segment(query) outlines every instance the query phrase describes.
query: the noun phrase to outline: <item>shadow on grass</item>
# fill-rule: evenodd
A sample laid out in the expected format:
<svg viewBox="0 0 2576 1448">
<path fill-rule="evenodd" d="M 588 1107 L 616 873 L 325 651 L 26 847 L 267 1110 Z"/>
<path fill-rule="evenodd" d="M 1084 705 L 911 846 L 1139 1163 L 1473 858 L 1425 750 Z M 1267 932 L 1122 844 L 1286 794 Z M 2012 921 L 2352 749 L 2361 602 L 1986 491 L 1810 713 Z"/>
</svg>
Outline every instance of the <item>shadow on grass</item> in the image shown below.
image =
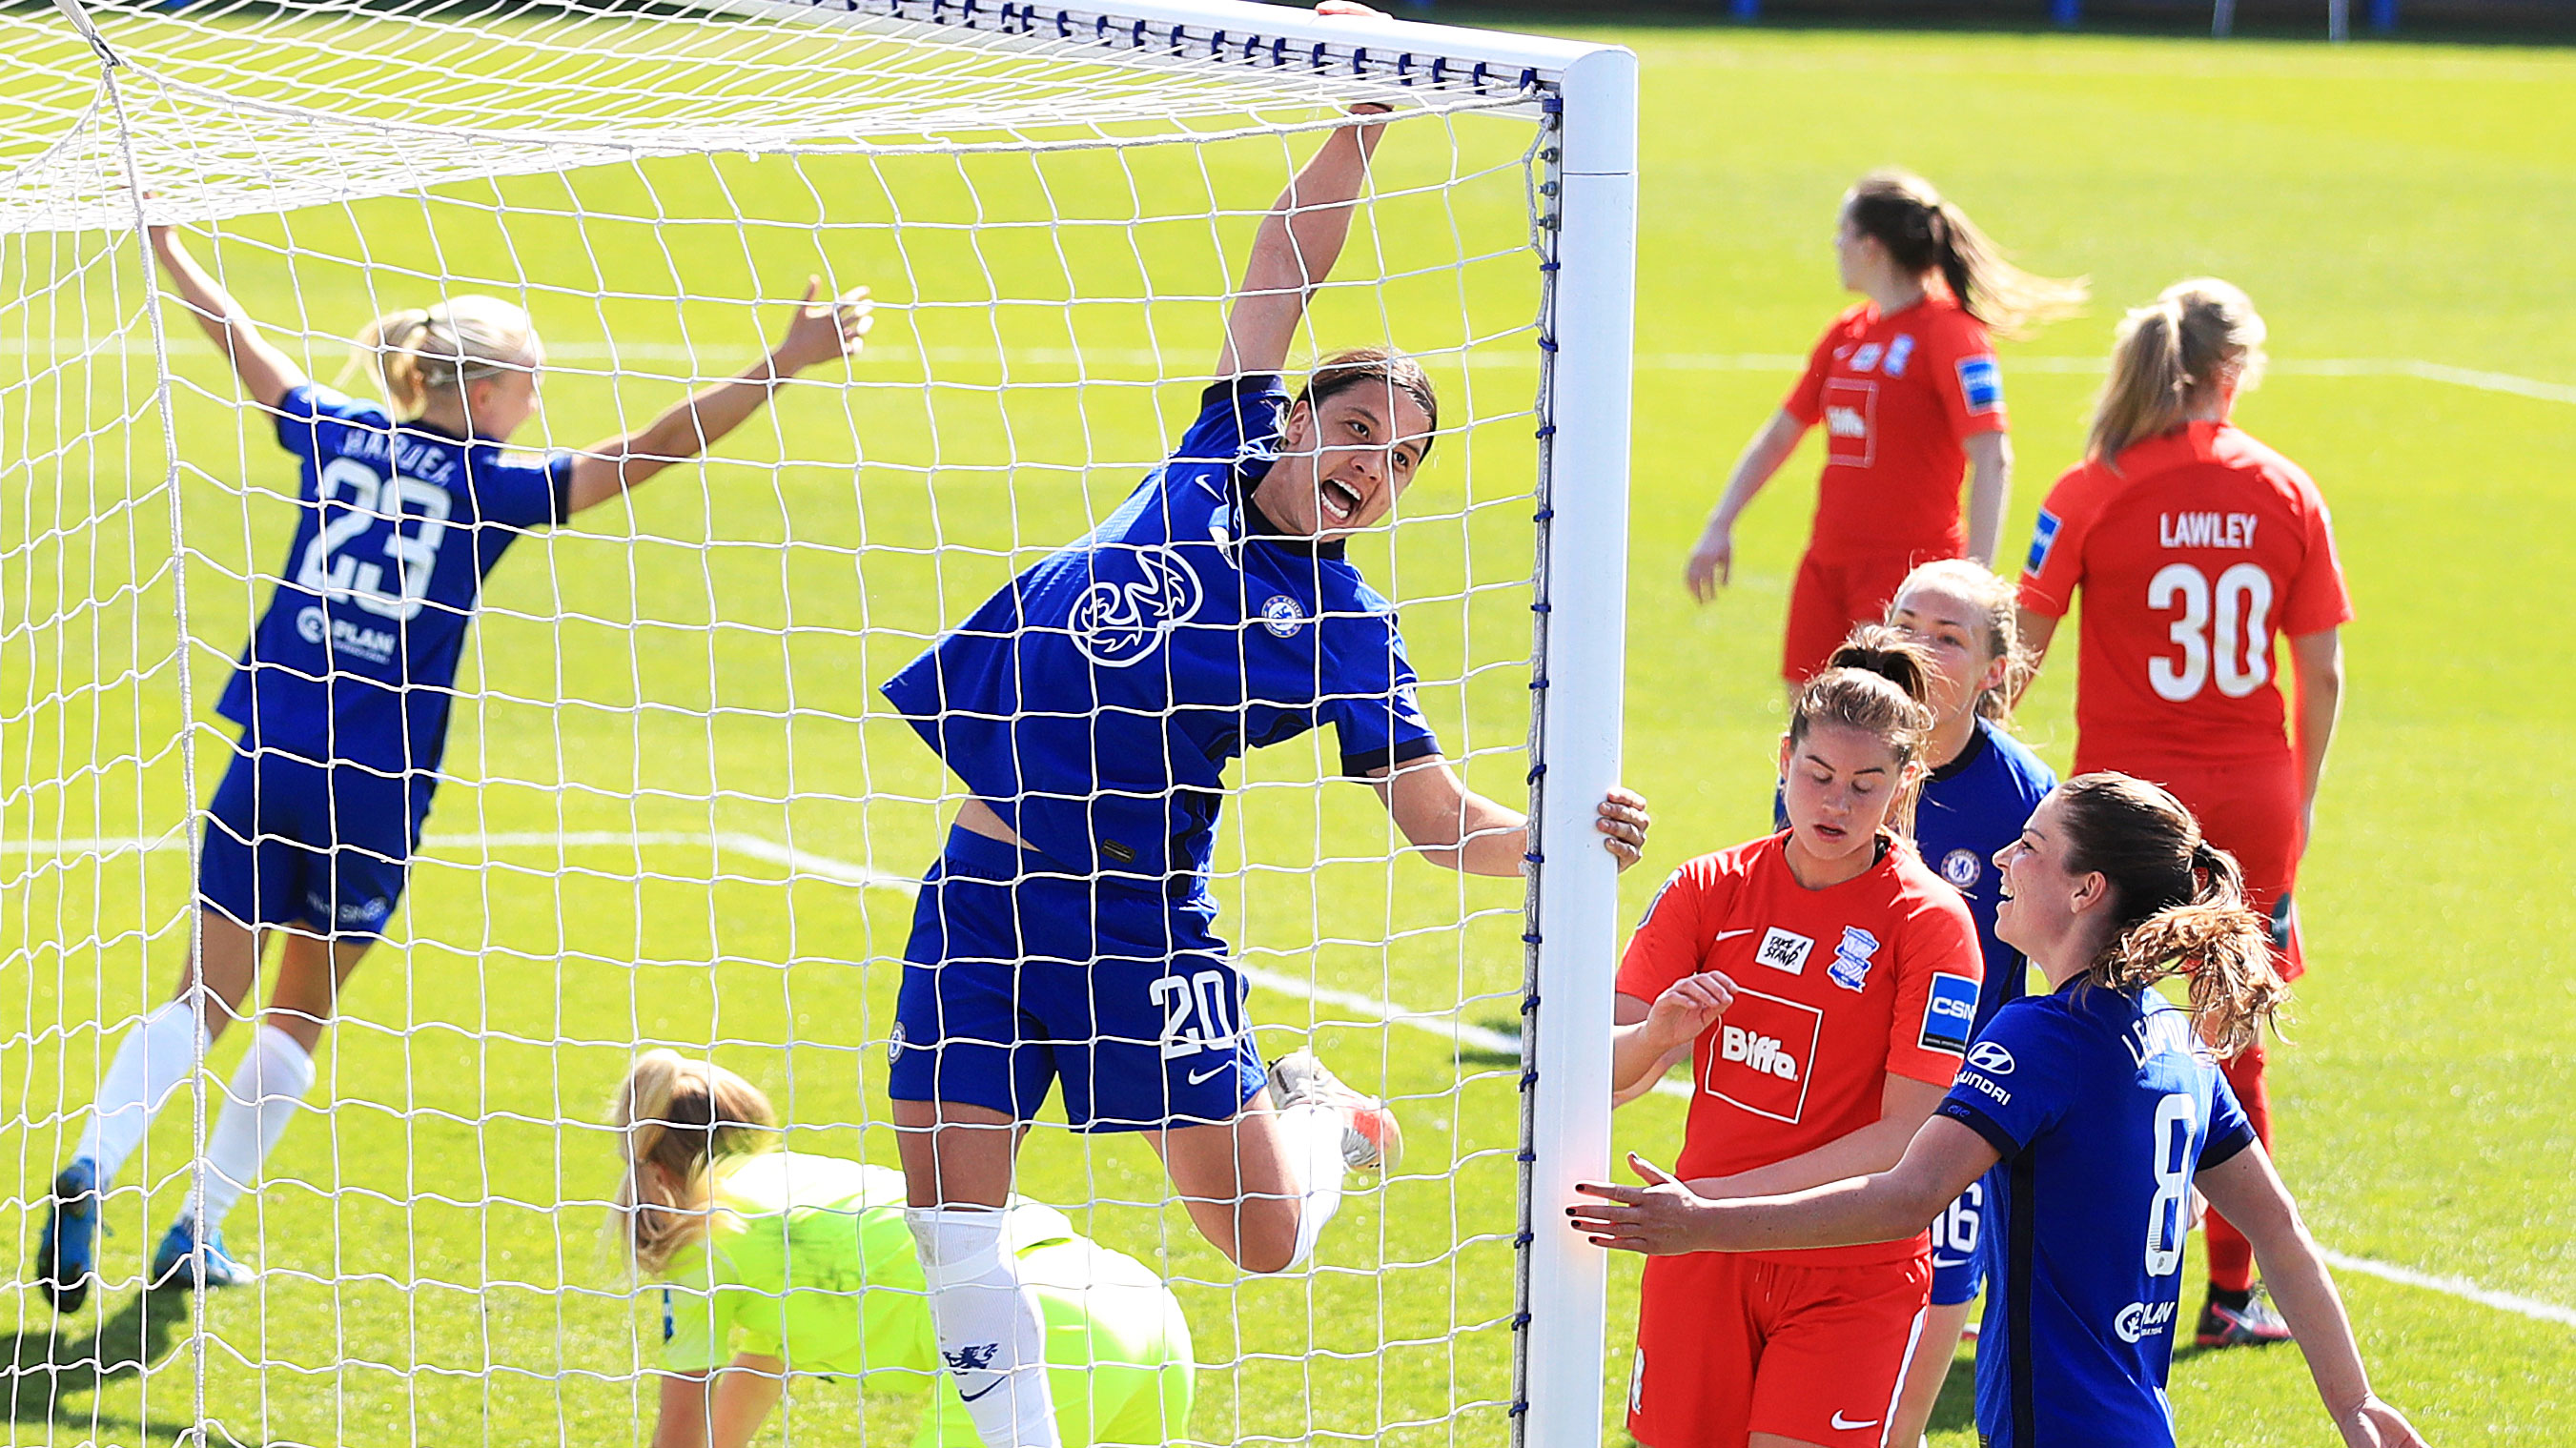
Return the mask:
<svg viewBox="0 0 2576 1448">
<path fill-rule="evenodd" d="M 0 1342 L 6 1357 L 7 1422 L 24 1425 L 48 1424 L 90 1430 L 111 1425 L 134 1430 L 140 1438 L 176 1442 L 190 1431 L 185 1423 L 158 1426 L 97 1411 L 69 1409 L 62 1400 L 68 1395 L 94 1393 L 112 1383 L 136 1377 L 167 1355 L 191 1317 L 190 1292 L 175 1288 L 142 1291 L 100 1322 L 87 1338 L 69 1337 L 70 1323 L 23 1329 Z"/>
</svg>

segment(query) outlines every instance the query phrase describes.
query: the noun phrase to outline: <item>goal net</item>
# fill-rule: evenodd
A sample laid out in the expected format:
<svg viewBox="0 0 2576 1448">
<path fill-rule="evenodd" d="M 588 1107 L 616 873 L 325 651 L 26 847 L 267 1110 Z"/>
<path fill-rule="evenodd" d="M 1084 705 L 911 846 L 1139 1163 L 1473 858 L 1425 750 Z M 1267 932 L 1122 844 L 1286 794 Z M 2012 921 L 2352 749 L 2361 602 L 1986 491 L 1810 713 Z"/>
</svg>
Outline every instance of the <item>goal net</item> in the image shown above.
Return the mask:
<svg viewBox="0 0 2576 1448">
<path fill-rule="evenodd" d="M 1404 1123 L 1401 1165 L 1355 1186 L 1310 1263 L 1247 1277 L 1204 1242 L 1140 1136 L 1073 1132 L 1051 1106 L 1020 1151 L 1018 1189 L 1169 1282 L 1193 1339 L 1195 1406 L 1145 1442 L 1483 1444 L 1601 1418 L 1601 1271 L 1546 1205 L 1602 1156 L 1612 874 L 1588 823 L 1615 766 L 1624 503 L 1630 104 L 1623 68 L 1589 91 L 1569 78 L 1613 50 L 1232 3 L 1079 8 L 953 1 L 91 3 L 0 17 L 0 733 L 0 1206 L 16 1247 L 0 1298 L 11 1441 L 398 1445 L 644 1442 L 662 1391 L 664 1299 L 600 1247 L 620 1164 L 607 1102 L 639 1051 L 660 1046 L 740 1072 L 777 1103 L 789 1149 L 893 1165 L 886 1057 L 916 889 L 966 792 L 877 689 L 1016 574 L 1099 525 L 1177 445 L 1216 369 L 1223 305 L 1280 186 L 1361 101 L 1393 112 L 1339 266 L 1314 300 L 1289 367 L 1344 346 L 1400 347 L 1434 378 L 1442 423 L 1420 480 L 1349 558 L 1398 611 L 1424 714 L 1471 786 L 1538 813 L 1527 880 L 1469 878 L 1423 861 L 1321 731 L 1251 754 L 1227 773 L 1211 880 L 1265 1058 L 1305 1044 Z M 215 707 L 272 592 L 297 574 L 298 462 L 148 259 L 141 223 L 166 224 L 311 378 L 368 397 L 346 340 L 375 316 L 475 292 L 524 306 L 546 349 L 540 405 L 514 446 L 573 449 L 623 432 L 759 358 L 808 286 L 873 289 L 876 326 L 856 360 L 812 368 L 706 456 L 514 544 L 488 577 L 463 647 L 433 806 L 400 908 L 341 991 L 306 1104 L 221 1228 L 256 1282 L 197 1295 L 146 1286 L 253 1032 L 238 1025 L 202 1050 L 102 1199 L 95 1285 L 77 1311 L 53 1311 L 34 1263 L 55 1187 L 122 1041 L 169 996 L 195 931 L 193 871 L 239 728 Z M 788 1442 L 906 1443 L 952 1388 L 933 1360 L 793 1379 L 766 1430 Z"/>
</svg>

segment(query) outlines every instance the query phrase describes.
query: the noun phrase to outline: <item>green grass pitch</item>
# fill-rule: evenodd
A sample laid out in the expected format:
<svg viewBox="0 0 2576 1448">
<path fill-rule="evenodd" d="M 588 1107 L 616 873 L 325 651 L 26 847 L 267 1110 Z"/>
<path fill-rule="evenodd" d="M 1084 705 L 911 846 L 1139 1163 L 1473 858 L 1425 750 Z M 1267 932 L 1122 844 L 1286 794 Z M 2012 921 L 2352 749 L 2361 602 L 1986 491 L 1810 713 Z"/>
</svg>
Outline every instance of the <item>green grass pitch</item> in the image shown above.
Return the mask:
<svg viewBox="0 0 2576 1448">
<path fill-rule="evenodd" d="M 2576 1023 L 2563 756 L 2576 722 L 2555 645 L 2576 412 L 2566 402 L 2407 376 L 2412 362 L 2576 383 L 2576 285 L 2562 259 L 2576 220 L 2576 55 L 2551 51 L 1648 28 L 1616 35 L 1644 57 L 1645 115 L 1626 773 L 1657 806 L 1654 852 L 1626 884 L 1632 914 L 1671 863 L 1764 826 L 1780 611 L 1813 483 L 1812 447 L 1747 519 L 1735 589 L 1707 610 L 1682 596 L 1680 561 L 1735 452 L 1790 380 L 1758 357 L 1802 352 L 1837 306 L 1826 236 L 1839 188 L 1879 163 L 1928 173 L 2034 269 L 2093 278 L 2094 311 L 2003 351 L 2020 463 L 2010 543 L 2075 448 L 2117 311 L 2192 273 L 2237 280 L 2267 313 L 2280 366 L 2240 415 L 2320 479 L 2357 598 L 2348 711 L 2301 892 L 2315 963 L 2276 1069 L 2283 1167 L 2320 1239 L 2343 1252 L 2576 1305 Z M 1122 169 L 1093 157 L 972 177 L 1005 210 L 1046 191 L 1069 216 L 1127 216 L 1129 179 L 1179 198 L 1143 232 L 1040 232 L 872 234 L 820 255 L 807 228 L 636 227 L 611 214 L 863 216 L 892 192 L 934 219 L 960 213 L 957 172 L 681 160 L 499 188 L 522 213 L 504 236 L 478 210 L 495 188 L 227 227 L 226 276 L 260 316 L 329 337 L 417 296 L 404 268 L 555 283 L 530 302 L 554 341 L 748 351 L 742 308 L 666 299 L 785 293 L 814 268 L 902 303 L 879 337 L 942 360 L 862 365 L 863 389 L 792 394 L 702 475 L 677 472 L 572 535 L 523 544 L 493 579 L 432 835 L 748 834 L 901 876 L 932 849 L 939 772 L 867 699 L 926 633 L 1118 497 L 1189 401 L 1181 387 L 1085 386 L 1064 362 L 977 367 L 959 354 L 1159 351 L 1176 370 L 1213 348 L 1213 310 L 1187 298 L 1120 310 L 981 306 L 997 268 L 1025 295 L 1133 294 L 1140 274 L 1203 294 L 1210 185 L 1234 249 L 1282 174 L 1275 143 Z M 183 1304 L 141 1304 L 131 1278 L 178 1197 L 189 1110 L 173 1109 L 112 1213 L 101 1302 L 57 1322 L 17 1271 L 0 1273 L 10 1443 L 168 1442 L 197 1401 L 240 1442 L 529 1445 L 633 1443 L 653 1325 L 593 1245 L 611 1157 L 593 1121 L 634 1040 L 695 1043 L 769 1085 L 812 1145 L 892 1160 L 878 1068 L 908 904 L 732 848 L 534 843 L 440 853 L 418 873 L 399 941 L 352 984 L 315 1099 L 230 1234 L 275 1280 L 207 1303 L 201 1365 Z M 1406 1098 L 1411 1154 L 1395 1182 L 1348 1205 L 1311 1280 L 1241 1283 L 1189 1231 L 1139 1143 L 1036 1135 L 1029 1186 L 1179 1279 L 1204 1362 L 1195 1440 L 1488 1444 L 1506 1432 L 1514 1088 L 1501 1065 L 1414 1030 L 1339 1024 L 1318 1043 L 1357 1080 Z M 0 840 L 126 834 L 178 818 L 175 672 L 149 644 L 173 579 L 137 565 L 167 538 L 151 427 L 33 472 L 8 500 Z M 1381 862 L 1388 828 L 1361 790 L 1306 788 L 1322 758 L 1302 744 L 1254 762 L 1224 832 L 1229 928 L 1256 966 L 1507 1026 L 1519 975 L 1517 887 Z M 167 991 L 185 872 L 167 854 L 78 874 L 0 858 L 0 1153 L 15 1171 L 0 1226 L 19 1245 L 110 1042 L 85 1024 Z M 1527 618 L 1505 562 L 1526 548 L 1526 372 L 1449 368 L 1443 386 L 1481 426 L 1435 457 L 1393 545 L 1362 550 L 1401 598 L 1450 746 L 1496 794 L 1516 787 L 1522 677 L 1459 664 L 1518 657 Z M 2441 1443 L 2557 1443 L 2576 1400 L 2576 1329 L 2347 1273 L 2342 1279 L 2381 1389 Z M 284 456 L 222 406 L 217 363 L 193 355 L 180 403 L 199 718 L 284 538 Z M 1526 321 L 1527 265 L 1503 256 L 1329 301 L 1318 332 L 1455 348 Z M 2243 1446 L 2331 1441 L 2294 1351 L 2184 1358 L 2172 1392 L 2185 1443 Z M 1455 250 L 1445 229 L 1515 240 L 1520 177 L 1508 168 L 1380 209 L 1387 267 Z M 784 1421 L 795 1442 L 908 1441 L 906 1392 L 846 1382 L 800 1386 Z M 549 385 L 551 440 L 576 444 L 673 395 L 668 380 L 601 380 L 595 353 Z M 28 639 L 83 571 L 143 582 L 90 612 L 104 628 Z M 2024 711 L 2026 735 L 2064 765 L 2072 659 L 2060 658 Z M 1427 184 L 1451 155 L 1439 124 L 1389 139 L 1382 175 Z M 1654 1097 L 1623 1114 L 1621 1144 L 1669 1160 L 1680 1104 Z M 1606 1396 L 1623 1397 L 1635 1276 L 1615 1274 Z M 44 243 L 0 254 L 9 293 L 71 264 Z M 1350 1013 L 1256 991 L 1261 1021 L 1297 1026 Z M 1933 1441 L 1972 1444 L 1961 1372 Z M 1500 155 L 1506 127 L 1461 121 L 1460 154 Z M 30 543 L 96 513 L 79 559 Z M 113 376 L 63 407 L 132 405 Z M 26 335 L 96 330 L 104 318 L 53 315 Z"/>
</svg>

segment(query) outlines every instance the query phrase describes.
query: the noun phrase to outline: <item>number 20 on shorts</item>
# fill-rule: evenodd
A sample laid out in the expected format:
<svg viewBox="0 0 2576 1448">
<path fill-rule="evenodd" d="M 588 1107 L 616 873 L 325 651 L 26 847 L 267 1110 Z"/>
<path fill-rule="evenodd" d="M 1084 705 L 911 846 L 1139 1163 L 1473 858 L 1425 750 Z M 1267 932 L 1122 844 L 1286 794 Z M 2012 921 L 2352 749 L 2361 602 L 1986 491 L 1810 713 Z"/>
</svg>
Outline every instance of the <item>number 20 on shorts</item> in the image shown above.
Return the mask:
<svg viewBox="0 0 2576 1448">
<path fill-rule="evenodd" d="M 1236 1006 L 1236 983 L 1230 971 L 1208 968 L 1185 978 L 1174 974 L 1155 980 L 1148 991 L 1151 1001 L 1162 1010 L 1161 1058 L 1167 1060 L 1211 1050 L 1233 1050 L 1241 1033 Z"/>
</svg>

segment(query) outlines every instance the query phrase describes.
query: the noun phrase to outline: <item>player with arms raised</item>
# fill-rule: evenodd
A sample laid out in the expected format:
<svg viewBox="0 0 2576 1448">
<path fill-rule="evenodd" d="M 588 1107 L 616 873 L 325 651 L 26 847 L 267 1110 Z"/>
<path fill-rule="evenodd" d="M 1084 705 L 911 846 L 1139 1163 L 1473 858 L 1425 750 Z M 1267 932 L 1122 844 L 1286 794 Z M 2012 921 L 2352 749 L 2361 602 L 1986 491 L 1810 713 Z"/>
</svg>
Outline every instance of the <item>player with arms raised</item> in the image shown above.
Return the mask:
<svg viewBox="0 0 2576 1448">
<path fill-rule="evenodd" d="M 2123 774 L 2088 774 L 2060 786 L 1996 860 L 2005 884 L 1997 930 L 2043 972 L 2051 992 L 2006 1004 L 1971 1051 L 1956 1084 L 1892 1169 L 1782 1196 L 1713 1201 L 1640 1161 L 1645 1188 L 1587 1184 L 1568 1216 L 1600 1246 L 1651 1253 L 1770 1252 L 1894 1239 L 1983 1174 L 1992 1216 L 1988 1302 L 1978 1353 L 1977 1429 L 1986 1448 L 2175 1448 L 2177 1436 L 2165 1392 L 2194 1187 L 2249 1231 L 2281 1305 L 2304 1340 L 2310 1372 L 2348 1448 L 2423 1448 L 2415 1429 L 2373 1393 L 2328 1269 L 2212 1058 L 2252 1044 L 2285 993 L 2272 969 L 2266 918 L 2248 908 L 2236 862 L 2206 841 L 2189 812 L 2165 790 Z M 2188 982 L 2189 1008 L 2175 1006 L 2154 988 L 2174 977 Z"/>
<path fill-rule="evenodd" d="M 2124 320 L 2084 461 L 2054 484 L 2040 516 L 2021 585 L 2022 631 L 2035 660 L 2046 651 L 2057 623 L 2082 595 L 2075 763 L 2077 771 L 2119 770 L 2162 783 L 2198 815 L 2213 842 L 2242 862 L 2249 904 L 2271 917 L 2280 976 L 2295 981 L 2306 966 L 2292 895 L 2343 693 L 2339 627 L 2353 617 L 2320 490 L 2300 468 L 2229 421 L 2238 396 L 2259 377 L 2265 328 L 2244 292 L 2220 280 L 2180 282 Z M 2253 1294 L 2253 1257 L 2245 1236 L 2220 1214 L 2208 1220 L 2209 1291 L 2194 1337 L 2203 1348 L 2270 1343 L 2289 1337 L 2279 1315 Z M 2229 1081 L 2268 1148 L 2271 1139 L 2263 1044 L 2257 1039 L 2225 1063 Z M 2297 694 L 2295 729 L 2277 680 L 2275 661 L 2284 637 Z"/>
<path fill-rule="evenodd" d="M 1807 369 L 1778 413 L 1745 448 L 1686 566 L 1693 596 L 1707 603 L 1732 572 L 1735 521 L 1813 426 L 1826 427 L 1826 456 L 1808 548 L 1798 567 L 1789 606 L 1782 672 L 1793 689 L 1817 669 L 1855 623 L 1877 622 L 1906 573 L 1920 562 L 1965 556 L 1984 564 L 1993 558 L 2009 496 L 2010 454 L 2000 372 L 1987 334 L 1990 325 L 2010 335 L 2081 305 L 2084 285 L 2033 276 L 2009 264 L 1960 209 L 1915 175 L 1885 170 L 1863 177 L 1844 198 L 1834 234 L 1839 281 L 1867 298 L 1841 314 L 1813 349 Z M 1973 468 L 1965 517 L 1960 498 L 1962 476 Z"/>
<path fill-rule="evenodd" d="M 1932 726 L 1933 664 L 1914 646 L 1883 629 L 1865 630 L 1800 691 L 1780 755 L 1788 829 L 1684 864 L 1668 882 L 1631 940 L 1618 972 L 1612 1080 L 1622 1102 L 1647 1093 L 1671 1065 L 1688 1058 L 1694 1086 L 1679 1171 L 1712 1195 L 1793 1190 L 1892 1165 L 1950 1085 L 1967 1044 L 1982 974 L 1975 927 L 1958 893 L 1928 870 L 1903 834 Z M 1643 1285 L 1628 1430 L 1646 1448 L 1879 1448 L 1924 1311 L 1930 1278 L 1926 1233 L 1935 1203 L 1905 1241 L 1821 1251 L 1704 1254 L 1650 1262 Z"/>
<path fill-rule="evenodd" d="M 236 1015 L 257 979 L 268 940 L 282 936 L 269 1003 L 211 1130 L 193 1196 L 154 1253 L 151 1279 L 234 1286 L 253 1274 L 224 1248 L 219 1226 L 283 1134 L 316 1076 L 311 1053 L 335 1013 L 339 990 L 389 925 L 437 783 L 459 662 L 485 578 L 517 538 L 622 494 L 733 431 L 800 370 L 853 353 L 872 320 L 864 289 L 816 306 L 813 285 L 771 353 L 740 375 L 702 390 L 634 433 L 529 462 L 505 458 L 500 447 L 534 415 L 543 350 L 526 313 L 501 299 L 469 295 L 381 318 L 358 339 L 399 413 L 308 380 L 165 226 L 150 232 L 165 281 L 195 317 L 300 465 L 299 516 L 284 571 L 217 708 L 243 732 L 207 810 L 189 955 L 172 998 L 127 1034 L 101 1084 L 73 1160 L 59 1175 L 38 1250 L 37 1276 L 59 1310 L 77 1308 L 92 1277 L 100 1195 L 145 1136 L 153 1116 Z"/>
<path fill-rule="evenodd" d="M 1176 449 L 1098 529 L 1024 572 L 888 682 L 883 691 L 970 791 L 919 897 L 900 990 L 888 1082 L 940 1346 L 992 1448 L 1054 1448 L 1037 1308 L 1000 1240 L 1020 1137 L 1056 1085 L 1075 1130 L 1146 1132 L 1204 1236 L 1247 1271 L 1280 1272 L 1306 1257 L 1338 1203 L 1345 1171 L 1380 1166 L 1398 1145 L 1393 1116 L 1298 1050 L 1265 1071 L 1244 1018 L 1245 984 L 1217 930 L 1208 879 L 1225 766 L 1244 752 L 1332 725 L 1346 775 L 1368 780 L 1407 839 L 1433 861 L 1475 874 L 1517 876 L 1529 841 L 1523 814 L 1473 793 L 1449 766 L 1420 710 L 1394 611 L 1345 557 L 1346 540 L 1385 519 L 1426 458 L 1437 426 L 1437 400 L 1419 365 L 1384 348 L 1328 354 L 1293 397 L 1280 377 L 1310 296 L 1339 256 L 1382 124 L 1336 129 L 1290 183 L 1259 230 L 1226 323 L 1217 377 Z M 1602 806 L 1605 842 L 1624 865 L 1636 859 L 1646 821 L 1641 802 L 1621 791 Z"/>
</svg>

